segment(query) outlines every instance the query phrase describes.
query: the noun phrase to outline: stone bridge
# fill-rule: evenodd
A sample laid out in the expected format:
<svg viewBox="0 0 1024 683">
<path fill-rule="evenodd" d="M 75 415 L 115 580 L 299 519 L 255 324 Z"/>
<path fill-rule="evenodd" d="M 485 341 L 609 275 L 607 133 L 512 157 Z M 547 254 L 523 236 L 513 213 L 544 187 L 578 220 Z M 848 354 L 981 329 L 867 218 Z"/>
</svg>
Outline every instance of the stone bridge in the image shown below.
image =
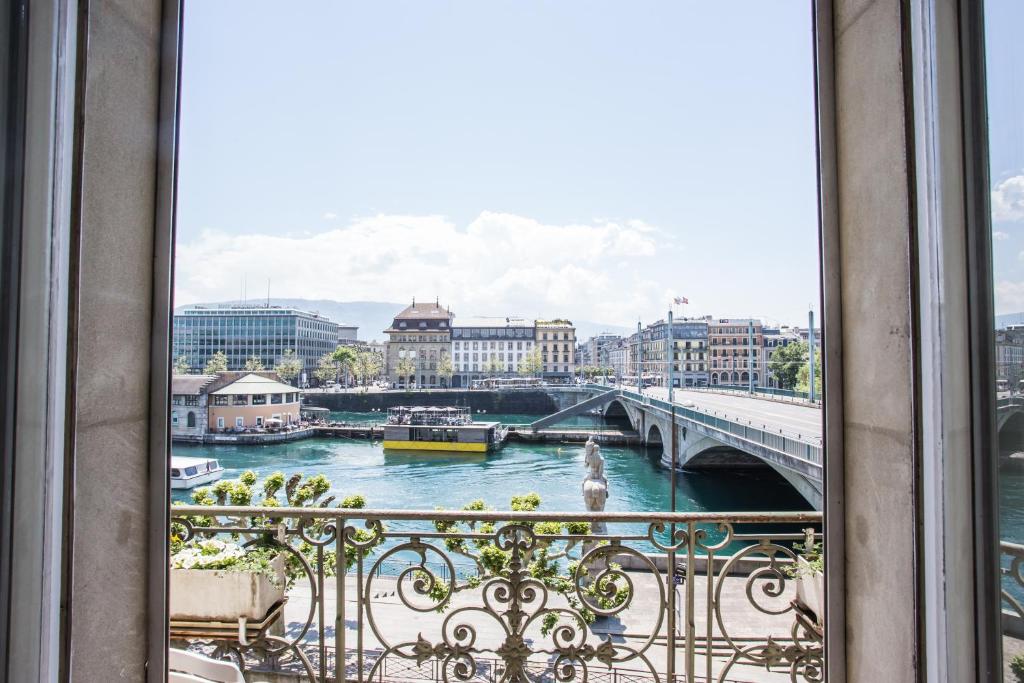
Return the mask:
<svg viewBox="0 0 1024 683">
<path fill-rule="evenodd" d="M 730 468 L 767 464 L 780 474 L 817 509 L 821 510 L 823 486 L 820 409 L 813 406 L 788 406 L 776 423 L 770 421 L 772 414 L 764 414 L 764 405 L 773 403 L 759 397 L 729 396 L 729 412 L 711 409 L 697 402 L 707 403 L 709 394 L 698 395 L 694 392 L 679 391 L 674 409 L 677 457 L 677 467 L 684 469 Z M 673 405 L 662 399 L 648 394 L 649 389 L 642 395 L 630 389 L 589 385 L 581 387 L 551 388 L 563 410 L 531 424 L 537 430 L 599 406 L 606 420 L 628 422 L 649 448 L 661 448 L 662 462 L 668 468 L 672 463 Z M 807 410 L 807 416 L 794 423 L 788 414 Z M 687 396 L 681 404 L 678 395 Z"/>
</svg>

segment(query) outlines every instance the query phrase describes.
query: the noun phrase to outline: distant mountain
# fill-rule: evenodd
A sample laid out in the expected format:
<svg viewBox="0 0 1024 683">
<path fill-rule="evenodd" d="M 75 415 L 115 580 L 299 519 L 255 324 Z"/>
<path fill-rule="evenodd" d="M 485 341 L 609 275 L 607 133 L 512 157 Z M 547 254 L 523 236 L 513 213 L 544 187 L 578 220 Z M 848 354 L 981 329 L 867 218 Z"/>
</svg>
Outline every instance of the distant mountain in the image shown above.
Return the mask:
<svg viewBox="0 0 1024 683">
<path fill-rule="evenodd" d="M 995 325 L 996 329 L 1002 329 L 1010 325 L 1020 325 L 1024 324 L 1024 312 L 1019 313 L 1015 313 L 999 315 L 995 315 Z"/>
<path fill-rule="evenodd" d="M 376 302 L 342 302 L 331 300 L 313 300 L 298 298 L 270 298 L 269 303 L 275 306 L 292 307 L 321 314 L 336 322 L 359 326 L 358 339 L 370 341 L 375 339 L 382 341 L 386 339 L 382 331 L 389 327 L 395 315 L 408 304 L 402 303 Z M 578 340 L 585 341 L 602 332 L 609 332 L 615 334 L 628 334 L 632 331 L 626 327 L 581 320 L 574 320 Z M 210 306 L 239 304 L 244 302 L 238 300 L 233 301 L 211 302 L 194 305 Z M 265 300 L 251 300 L 247 303 L 265 303 Z"/>
</svg>

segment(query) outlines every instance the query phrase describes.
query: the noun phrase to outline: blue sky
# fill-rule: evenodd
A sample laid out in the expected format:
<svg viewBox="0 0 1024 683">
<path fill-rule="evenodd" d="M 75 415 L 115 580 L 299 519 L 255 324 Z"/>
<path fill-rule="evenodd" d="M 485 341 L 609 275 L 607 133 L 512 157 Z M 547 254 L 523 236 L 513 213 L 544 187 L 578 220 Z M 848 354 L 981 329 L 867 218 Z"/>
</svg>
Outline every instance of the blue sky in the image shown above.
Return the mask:
<svg viewBox="0 0 1024 683">
<path fill-rule="evenodd" d="M 993 250 L 995 288 L 995 313 L 1000 314 L 1024 312 L 1024 43 L 1021 39 L 1021 28 L 1024 24 L 1024 4 L 1018 0 L 992 0 L 986 3 L 986 36 L 990 153 L 990 174 L 992 186 Z"/>
<path fill-rule="evenodd" d="M 178 229 L 177 304 L 238 297 L 244 277 L 251 292 L 264 292 L 270 277 L 273 296 L 397 301 L 438 296 L 462 315 L 573 316 L 613 324 L 632 324 L 664 315 L 673 296 L 688 296 L 687 314 L 756 315 L 791 323 L 804 323 L 808 304 L 818 299 L 817 232 L 810 2 L 802 0 L 732 2 L 468 1 L 281 2 L 186 2 Z"/>
</svg>

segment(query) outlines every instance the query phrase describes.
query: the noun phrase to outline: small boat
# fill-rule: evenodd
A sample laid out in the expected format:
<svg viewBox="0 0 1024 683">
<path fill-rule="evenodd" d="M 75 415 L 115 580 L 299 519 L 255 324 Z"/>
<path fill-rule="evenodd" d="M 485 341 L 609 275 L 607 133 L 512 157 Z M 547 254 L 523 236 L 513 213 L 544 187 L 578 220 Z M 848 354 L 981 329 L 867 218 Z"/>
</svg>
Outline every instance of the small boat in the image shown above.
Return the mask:
<svg viewBox="0 0 1024 683">
<path fill-rule="evenodd" d="M 387 422 L 384 426 L 383 449 L 479 453 L 488 451 L 502 444 L 506 433 L 499 422 L 474 422 L 467 407 L 390 407 Z"/>
<path fill-rule="evenodd" d="M 171 489 L 189 489 L 218 480 L 222 477 L 224 469 L 216 459 L 199 458 L 178 456 L 171 456 Z"/>
</svg>

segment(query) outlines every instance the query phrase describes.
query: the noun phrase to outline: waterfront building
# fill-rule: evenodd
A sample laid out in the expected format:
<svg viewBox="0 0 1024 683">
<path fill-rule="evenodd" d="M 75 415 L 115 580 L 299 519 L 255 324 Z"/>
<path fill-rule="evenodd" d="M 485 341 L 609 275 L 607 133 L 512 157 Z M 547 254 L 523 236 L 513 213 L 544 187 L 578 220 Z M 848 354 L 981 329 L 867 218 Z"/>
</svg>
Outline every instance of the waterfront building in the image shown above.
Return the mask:
<svg viewBox="0 0 1024 683">
<path fill-rule="evenodd" d="M 396 315 L 390 327 L 383 332 L 388 336 L 386 356 L 386 376 L 393 386 L 427 388 L 444 386 L 445 382 L 438 372 L 439 362 L 451 352 L 451 330 L 453 315 L 449 309 L 440 306 L 439 302 L 417 304 L 414 298 L 413 303 Z"/>
<path fill-rule="evenodd" d="M 573 377 L 576 368 L 575 351 L 575 329 L 571 321 L 564 319 L 554 319 L 552 320 L 537 320 L 535 324 L 535 342 L 541 353 L 541 359 L 543 367 L 542 373 L 545 378 L 553 380 L 569 380 Z"/>
<path fill-rule="evenodd" d="M 522 361 L 533 351 L 535 330 L 533 321 L 520 318 L 481 317 L 477 318 L 458 318 L 452 323 L 451 350 L 453 375 L 451 387 L 470 387 L 472 381 L 492 377 L 514 376 L 518 374 Z"/>
<path fill-rule="evenodd" d="M 358 336 L 358 326 L 349 324 L 338 323 L 338 345 L 345 345 L 356 341 Z"/>
<path fill-rule="evenodd" d="M 223 372 L 216 375 L 174 375 L 172 379 L 171 423 L 172 438 L 200 441 L 205 434 L 267 426 L 275 423 L 285 425 L 298 421 L 300 414 L 300 394 L 293 386 L 283 383 L 274 372 Z"/>
<path fill-rule="evenodd" d="M 620 337 L 615 341 L 610 343 L 605 347 L 609 365 L 617 378 L 630 374 L 632 360 L 630 344 L 630 338 Z"/>
<path fill-rule="evenodd" d="M 1006 390 L 1019 391 L 1021 381 L 1024 377 L 1024 325 L 1011 325 L 1004 329 L 996 331 L 995 336 L 996 368 L 996 377 L 998 381 L 1006 383 L 1000 388 Z"/>
<path fill-rule="evenodd" d="M 655 386 L 667 386 L 668 382 L 670 355 L 674 366 L 675 378 L 674 387 L 707 386 L 709 382 L 708 363 L 708 320 L 701 318 L 676 320 L 672 324 L 674 344 L 670 342 L 669 325 L 665 320 L 659 320 L 646 326 L 640 334 L 630 336 L 631 356 L 635 358 L 638 351 L 636 346 L 642 343 L 644 373 Z"/>
<path fill-rule="evenodd" d="M 748 386 L 752 376 L 754 386 L 766 386 L 765 373 L 763 330 L 762 321 L 754 319 L 733 319 L 723 318 L 708 322 L 708 333 L 710 356 L 710 384 Z M 750 344 L 750 327 L 753 327 L 753 345 Z"/>
<path fill-rule="evenodd" d="M 172 357 L 185 357 L 191 372 L 200 372 L 214 353 L 223 352 L 228 358 L 228 370 L 243 370 L 247 360 L 254 356 L 259 357 L 265 368 L 272 368 L 278 363 L 286 349 L 292 349 L 303 364 L 303 382 L 315 369 L 322 354 L 335 350 L 339 340 L 339 325 L 319 314 L 288 307 L 256 305 L 224 305 L 213 307 L 193 306 L 176 311 L 173 321 Z M 345 330 L 356 330 L 351 326 L 345 326 Z"/>
<path fill-rule="evenodd" d="M 621 338 L 620 336 L 609 332 L 603 332 L 592 337 L 580 346 L 580 362 L 584 365 L 588 365 L 602 367 L 607 367 L 610 365 L 608 352 L 608 346 Z"/>
</svg>

